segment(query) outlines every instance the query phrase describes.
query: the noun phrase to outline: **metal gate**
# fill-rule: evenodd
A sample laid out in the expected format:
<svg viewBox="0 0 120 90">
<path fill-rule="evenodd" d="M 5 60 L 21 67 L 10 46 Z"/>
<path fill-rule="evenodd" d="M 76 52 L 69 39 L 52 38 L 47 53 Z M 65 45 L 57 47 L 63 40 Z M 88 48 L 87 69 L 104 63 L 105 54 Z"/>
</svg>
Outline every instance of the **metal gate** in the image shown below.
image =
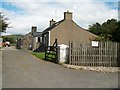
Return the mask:
<svg viewBox="0 0 120 90">
<path fill-rule="evenodd" d="M 55 41 L 53 45 L 51 46 L 46 46 L 45 49 L 45 60 L 48 60 L 53 62 L 58 63 L 58 48 L 57 39 L 55 39 Z"/>
</svg>

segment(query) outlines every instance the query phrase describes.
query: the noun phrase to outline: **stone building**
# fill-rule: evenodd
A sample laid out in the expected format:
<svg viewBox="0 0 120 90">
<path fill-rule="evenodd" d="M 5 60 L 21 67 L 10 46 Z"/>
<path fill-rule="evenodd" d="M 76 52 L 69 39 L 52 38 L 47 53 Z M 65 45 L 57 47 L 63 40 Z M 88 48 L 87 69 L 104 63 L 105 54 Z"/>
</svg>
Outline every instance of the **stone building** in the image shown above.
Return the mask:
<svg viewBox="0 0 120 90">
<path fill-rule="evenodd" d="M 22 43 L 22 48 L 27 48 L 27 49 L 31 48 L 34 51 L 41 51 L 40 49 L 44 50 L 45 46 L 48 46 L 53 45 L 53 44 L 56 38 L 58 42 L 58 46 L 59 45 L 63 44 L 68 45 L 70 40 L 71 41 L 77 42 L 75 41 L 82 43 L 87 43 L 91 41 L 96 39 L 97 35 L 91 33 L 85 29 L 84 29 L 75 23 L 73 19 L 73 13 L 68 11 L 66 12 L 64 12 L 64 19 L 57 22 L 56 21 L 52 19 L 51 21 L 50 19 L 50 24 L 48 28 L 47 28 L 42 32 L 37 32 L 37 27 L 33 26 L 31 32 L 30 32 L 27 34 L 21 39 Z"/>
<path fill-rule="evenodd" d="M 58 41 L 58 45 L 63 44 L 68 45 L 68 42 L 71 41 L 76 41 L 74 42 L 78 41 L 76 42 L 86 43 L 90 42 L 90 41 L 95 39 L 95 38 L 99 36 L 95 36 L 97 35 L 91 33 L 85 29 L 82 28 L 74 22 L 73 17 L 73 13 L 68 11 L 66 12 L 64 12 L 64 19 L 57 22 L 54 22 L 56 21 L 52 19 L 50 22 L 50 26 L 44 30 L 42 34 L 43 42 L 46 46 L 51 45 L 54 43 L 55 39 L 59 40 Z"/>
<path fill-rule="evenodd" d="M 35 50 L 39 47 L 42 42 L 42 38 L 40 37 L 42 37 L 42 33 L 41 32 L 37 32 L 37 27 L 36 26 L 32 26 L 31 31 L 32 32 L 27 33 L 29 34 L 23 35 L 25 36 L 21 38 L 22 48 L 25 49 L 30 49 L 34 51 Z"/>
</svg>

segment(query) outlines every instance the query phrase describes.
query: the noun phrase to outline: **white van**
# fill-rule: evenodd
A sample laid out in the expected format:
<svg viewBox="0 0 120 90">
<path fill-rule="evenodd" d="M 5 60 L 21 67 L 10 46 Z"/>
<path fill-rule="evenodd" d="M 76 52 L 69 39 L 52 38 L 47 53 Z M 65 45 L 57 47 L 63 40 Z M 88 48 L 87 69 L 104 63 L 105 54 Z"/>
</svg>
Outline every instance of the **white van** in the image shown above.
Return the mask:
<svg viewBox="0 0 120 90">
<path fill-rule="evenodd" d="M 5 41 L 5 46 L 8 47 L 10 46 L 10 42 L 9 41 Z"/>
</svg>

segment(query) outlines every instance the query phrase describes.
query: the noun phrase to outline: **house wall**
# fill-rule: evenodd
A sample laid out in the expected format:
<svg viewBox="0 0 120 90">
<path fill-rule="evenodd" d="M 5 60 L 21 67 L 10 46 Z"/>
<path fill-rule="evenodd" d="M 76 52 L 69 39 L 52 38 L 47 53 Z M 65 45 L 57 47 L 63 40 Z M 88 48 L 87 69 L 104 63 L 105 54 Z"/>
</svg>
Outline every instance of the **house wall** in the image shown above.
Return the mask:
<svg viewBox="0 0 120 90">
<path fill-rule="evenodd" d="M 24 49 L 28 49 L 29 45 L 32 45 L 32 33 L 31 32 L 27 34 L 21 39 L 22 43 L 22 48 Z"/>
<path fill-rule="evenodd" d="M 35 50 L 36 48 L 36 37 L 33 37 L 33 41 L 32 44 L 33 42 L 32 46 L 32 50 Z"/>
<path fill-rule="evenodd" d="M 49 36 L 50 32 L 46 32 L 48 33 L 44 33 L 42 37 L 43 38 L 42 43 L 46 46 L 50 45 L 49 44 L 49 39 L 50 41 Z"/>
<path fill-rule="evenodd" d="M 33 51 L 38 48 L 39 48 L 40 45 L 42 41 L 40 41 L 42 40 L 38 41 L 38 38 L 42 38 L 39 36 L 40 37 L 37 36 L 35 37 L 33 37 L 33 48 L 32 46 Z"/>
<path fill-rule="evenodd" d="M 64 44 L 68 45 L 69 41 L 78 41 L 82 43 L 87 43 L 91 40 L 95 39 L 97 36 L 83 29 L 77 25 L 74 21 L 70 20 L 66 20 L 64 21 L 56 27 L 51 30 L 50 33 L 50 40 L 51 46 L 53 44 L 55 39 L 58 39 L 58 44 L 61 45 L 59 44 Z"/>
<path fill-rule="evenodd" d="M 31 32 L 26 35 L 21 39 L 22 41 L 22 47 L 23 49 L 27 49 L 31 46 L 29 45 L 32 45 L 32 49 L 33 51 L 38 48 L 39 48 L 40 44 L 42 41 L 38 42 L 38 37 L 33 37 Z"/>
</svg>

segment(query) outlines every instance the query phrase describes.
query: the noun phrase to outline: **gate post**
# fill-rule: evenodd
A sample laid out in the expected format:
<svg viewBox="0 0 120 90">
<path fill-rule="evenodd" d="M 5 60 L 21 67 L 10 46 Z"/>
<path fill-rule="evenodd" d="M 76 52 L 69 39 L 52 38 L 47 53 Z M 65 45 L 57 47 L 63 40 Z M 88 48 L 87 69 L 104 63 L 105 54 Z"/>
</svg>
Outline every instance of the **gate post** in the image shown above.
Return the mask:
<svg viewBox="0 0 120 90">
<path fill-rule="evenodd" d="M 69 57 L 68 64 L 72 63 L 71 62 L 71 42 L 69 40 Z"/>
<path fill-rule="evenodd" d="M 58 62 L 61 63 L 66 63 L 69 57 L 68 58 L 69 52 L 68 47 L 70 46 L 62 44 L 60 45 L 59 45 L 58 49 L 59 47 L 58 52 L 59 52 L 58 54 L 59 58 L 58 56 Z"/>
<path fill-rule="evenodd" d="M 58 43 L 56 38 L 55 40 L 55 44 L 56 54 L 55 59 L 55 63 L 58 63 Z M 53 46 L 54 46 L 54 45 L 53 44 Z"/>
<path fill-rule="evenodd" d="M 45 61 L 47 59 L 46 55 L 47 51 L 47 46 L 45 46 Z"/>
</svg>

